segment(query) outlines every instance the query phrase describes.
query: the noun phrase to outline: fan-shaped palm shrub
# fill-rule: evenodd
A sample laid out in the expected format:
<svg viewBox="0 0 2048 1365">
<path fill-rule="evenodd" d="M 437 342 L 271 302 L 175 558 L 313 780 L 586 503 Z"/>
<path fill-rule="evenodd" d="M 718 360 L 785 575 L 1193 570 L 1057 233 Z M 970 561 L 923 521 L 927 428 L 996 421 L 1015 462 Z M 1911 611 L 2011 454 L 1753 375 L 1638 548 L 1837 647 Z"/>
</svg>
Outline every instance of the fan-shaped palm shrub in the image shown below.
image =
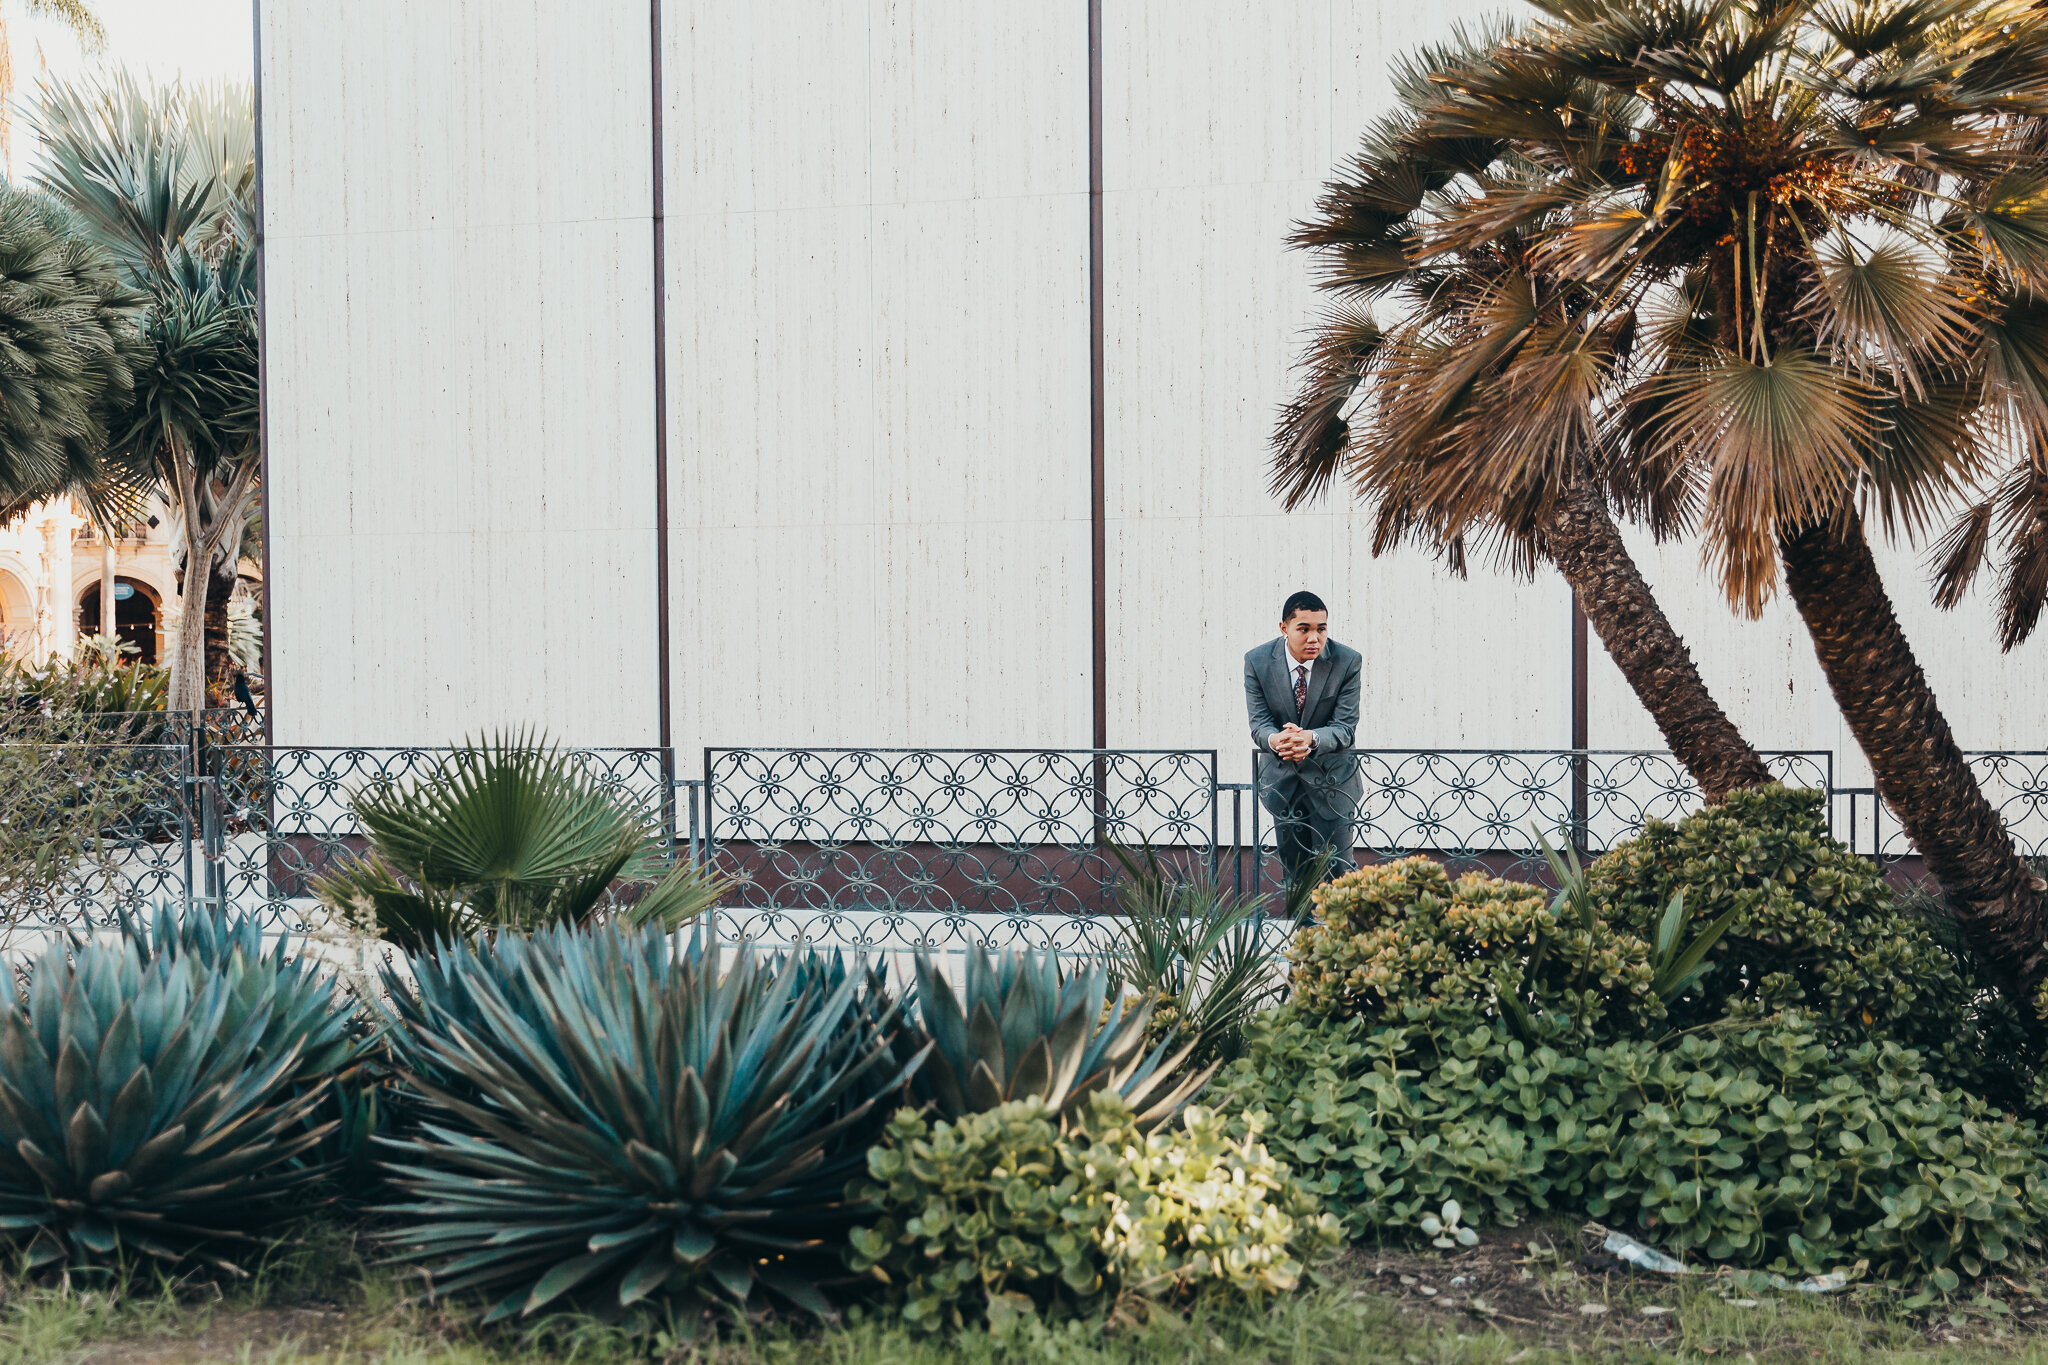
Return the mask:
<svg viewBox="0 0 2048 1365">
<path fill-rule="evenodd" d="M 193 930 L 161 929 L 145 941 L 55 944 L 31 966 L 25 990 L 0 1019 L 0 1234 L 25 1245 L 30 1264 L 104 1265 L 139 1255 L 175 1263 L 192 1256 L 234 1271 L 223 1250 L 256 1243 L 255 1231 L 303 1211 L 303 1201 L 286 1201 L 321 1173 L 302 1158 L 326 1133 L 308 1122 L 333 1076 L 357 1051 L 329 980 L 288 960 L 282 943 L 270 956 L 246 951 L 256 932 L 249 921 Z"/>
<path fill-rule="evenodd" d="M 716 951 L 653 931 L 606 926 L 493 936 L 419 961 L 413 987 L 391 977 L 394 1049 L 419 1109 L 419 1135 L 387 1143 L 393 1183 L 407 1199 L 387 1210 L 399 1223 L 388 1236 L 399 1258 L 424 1264 L 435 1294 L 487 1296 L 486 1322 L 568 1305 L 615 1315 L 656 1297 L 697 1296 L 745 1304 L 767 1294 L 821 1313 L 830 1309 L 818 1286 L 845 1273 L 839 1252 L 854 1216 L 843 1195 L 886 1116 L 880 1101 L 899 1090 L 923 1053 L 899 1058 L 893 1045 L 898 1015 L 880 980 L 849 973 L 837 956 L 721 961 Z"/>
<path fill-rule="evenodd" d="M 667 850 L 657 824 L 595 781 L 576 755 L 521 734 L 452 749 L 426 776 L 409 782 L 379 781 L 356 795 L 350 806 L 369 839 L 369 849 L 317 882 L 313 891 L 330 909 L 411 953 L 429 952 L 437 942 L 471 938 L 488 926 L 528 930 L 555 923 L 586 923 L 615 903 L 629 922 L 675 926 L 715 905 L 723 885 L 689 862 L 667 868 Z"/>
<path fill-rule="evenodd" d="M 1171 1039 L 1148 1047 L 1147 1030 L 1154 1005 L 1150 999 L 1109 998 L 1115 979 L 1099 963 L 1064 971 L 1054 953 L 1007 951 L 994 958 L 979 944 L 967 956 L 963 993 L 957 995 L 928 955 L 919 954 L 915 968 L 916 1019 L 931 1044 L 931 1054 L 914 1079 L 916 1092 L 949 1118 L 986 1111 L 1008 1101 L 1038 1096 L 1061 1118 L 1074 1116 L 1089 1095 L 1106 1087 L 1124 1096 L 1140 1129 L 1150 1130 L 1185 1104 L 1215 1069 L 1187 1070 L 1194 1046 Z"/>
</svg>

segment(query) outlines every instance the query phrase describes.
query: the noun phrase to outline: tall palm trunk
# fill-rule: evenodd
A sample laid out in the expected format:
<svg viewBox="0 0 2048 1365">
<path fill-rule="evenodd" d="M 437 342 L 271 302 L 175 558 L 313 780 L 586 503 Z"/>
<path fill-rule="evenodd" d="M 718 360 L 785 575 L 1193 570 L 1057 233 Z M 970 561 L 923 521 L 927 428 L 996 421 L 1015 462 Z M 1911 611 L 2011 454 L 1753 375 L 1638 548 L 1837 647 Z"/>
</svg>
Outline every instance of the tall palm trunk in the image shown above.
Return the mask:
<svg viewBox="0 0 2048 1365">
<path fill-rule="evenodd" d="M 1845 720 L 1873 768 L 1878 795 L 1890 807 L 1946 893 L 1983 966 L 2026 1018 L 2034 1017 L 2028 999 L 2048 971 L 2042 884 L 2022 862 L 2001 819 L 1983 794 L 1934 696 L 1892 609 L 1858 517 L 1851 513 L 1837 526 L 1815 525 L 1780 536 L 1780 552 L 1790 592 L 1812 638 L 1818 659 Z"/>
<path fill-rule="evenodd" d="M 1701 787 L 1709 801 L 1718 801 L 1732 791 L 1773 781 L 1764 761 L 1713 699 L 1688 652 L 1634 562 L 1597 489 L 1581 478 L 1567 487 L 1544 534 L 1549 555 L 1570 584 L 1605 649 L 1657 725 L 1668 746 Z"/>
</svg>

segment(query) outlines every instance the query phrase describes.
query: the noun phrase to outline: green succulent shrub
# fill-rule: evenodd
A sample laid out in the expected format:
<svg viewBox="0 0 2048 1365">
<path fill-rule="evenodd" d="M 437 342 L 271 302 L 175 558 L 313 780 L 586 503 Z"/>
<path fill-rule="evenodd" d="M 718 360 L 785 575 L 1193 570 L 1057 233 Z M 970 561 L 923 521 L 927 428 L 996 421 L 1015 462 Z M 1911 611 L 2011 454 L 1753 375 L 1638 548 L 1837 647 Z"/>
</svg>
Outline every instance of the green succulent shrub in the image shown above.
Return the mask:
<svg viewBox="0 0 2048 1365">
<path fill-rule="evenodd" d="M 1456 1030 L 1427 1022 L 1374 1028 L 1368 1020 L 1319 1020 L 1288 1009 L 1254 1026 L 1249 1054 L 1220 1073 L 1211 1097 L 1294 1169 L 1357 1238 L 1412 1236 L 1421 1218 L 1454 1199 L 1470 1222 L 1514 1223 L 1536 1211 L 1566 1211 L 1629 1227 L 1672 1254 L 1799 1275 L 1841 1268 L 1941 1292 L 2039 1243 L 2048 1211 L 2048 1178 L 2036 1129 L 1934 1079 L 1915 1052 L 1890 1042 L 1830 1048 L 1811 1021 L 1795 1013 L 1722 1033 L 1622 1042 L 1576 1052 L 1526 1044 L 1501 1020 Z"/>
<path fill-rule="evenodd" d="M 1541 888 L 1473 872 L 1453 879 L 1435 859 L 1416 856 L 1360 868 L 1323 885 L 1313 897 L 1322 922 L 1303 928 L 1290 947 L 1292 1006 L 1313 1016 L 1418 1022 L 1470 1023 L 1502 1012 L 1548 1020 L 1588 1036 L 1639 1036 L 1661 1022 L 1665 1008 L 1654 990 L 1650 946 L 1643 938 L 1594 916 L 1563 915 Z"/>
<path fill-rule="evenodd" d="M 1944 950 L 1924 917 L 1903 906 L 1876 864 L 1851 852 L 1828 833 L 1822 792 L 1773 786 L 1740 791 L 1673 824 L 1657 820 L 1589 865 L 1589 892 L 1622 931 L 1648 935 L 1673 895 L 1682 892 L 1688 914 L 1696 924 L 1734 913 L 1692 986 L 1669 1005 L 1673 1028 L 1692 1028 L 1731 1016 L 1753 1020 L 1793 1006 L 1806 1012 L 1829 1041 L 1894 1040 L 1921 1050 L 1933 1072 L 1976 1089 L 1989 1063 L 1972 1020 L 1972 1000 L 1983 993 L 1956 952 Z"/>
<path fill-rule="evenodd" d="M 316 881 L 311 890 L 342 921 L 360 926 L 409 953 L 420 954 L 496 927 L 526 931 L 556 923 L 583 924 L 616 911 L 629 923 L 677 927 L 715 905 L 725 885 L 688 861 L 670 866 L 668 846 L 652 815 L 617 798 L 588 773 L 574 754 L 520 734 L 453 748 L 423 777 L 408 782 L 380 781 L 353 796 L 350 808 L 368 837 L 368 848 Z"/>
<path fill-rule="evenodd" d="M 1064 968 L 1054 953 L 1005 951 L 994 956 L 977 944 L 966 957 L 963 991 L 957 995 L 929 956 L 920 952 L 915 962 L 914 1022 L 929 1045 L 929 1056 L 914 1077 L 914 1094 L 949 1119 L 984 1111 L 1009 1101 L 1038 1096 L 1060 1116 L 1072 1116 L 1097 1090 L 1113 1090 L 1131 1105 L 1140 1128 L 1152 1128 L 1179 1110 L 1204 1084 L 1215 1067 L 1189 1068 L 1192 1046 L 1172 1040 L 1149 1044 L 1146 1033 L 1154 1002 L 1111 993 L 1115 978 L 1100 962 Z"/>
<path fill-rule="evenodd" d="M 1254 1299 L 1295 1289 L 1307 1266 L 1342 1242 L 1341 1229 L 1251 1135 L 1232 1136 L 1220 1116 L 1197 1106 L 1183 1111 L 1180 1129 L 1141 1132 L 1131 1106 L 1113 1091 L 1099 1090 L 1065 1118 L 1036 1095 L 948 1121 L 901 1109 L 868 1157 L 869 1180 L 854 1182 L 848 1197 L 880 1210 L 878 1220 L 851 1233 L 853 1267 L 882 1284 L 886 1304 L 916 1331 L 940 1331 L 1031 1317 L 1060 1319 L 1129 1311 L 1133 1301 L 1180 1300 L 1203 1296 Z"/>
<path fill-rule="evenodd" d="M 1153 1004 L 1145 1035 L 1152 1045 L 1176 1038 L 1192 1047 L 1191 1060 L 1199 1062 L 1231 1058 L 1241 1053 L 1246 1024 L 1260 1011 L 1278 1004 L 1287 984 L 1264 943 L 1262 930 L 1272 910 L 1272 896 L 1238 897 L 1205 869 L 1176 875 L 1162 866 L 1150 846 L 1139 857 L 1120 847 L 1111 846 L 1125 873 L 1116 885 L 1117 929 L 1122 944 L 1109 960 L 1114 981 Z"/>
<path fill-rule="evenodd" d="M 141 1255 L 171 1264 L 193 1258 L 232 1270 L 227 1250 L 259 1245 L 259 1231 L 305 1212 L 304 1189 L 322 1174 L 306 1157 L 326 1135 L 314 1116 L 333 1077 L 353 1062 L 358 1047 L 330 980 L 290 958 L 282 940 L 271 953 L 251 952 L 256 926 L 244 920 L 134 940 L 54 944 L 29 968 L 26 985 L 0 1020 L 0 1234 L 25 1247 L 28 1264 L 104 1268 Z"/>
<path fill-rule="evenodd" d="M 1207 1098 L 1218 1110 L 1258 1125 L 1264 1142 L 1359 1240 L 1406 1237 L 1447 1201 L 1456 1201 L 1469 1225 L 1515 1225 L 1533 1213 L 1572 1207 L 1572 1163 L 1558 1151 L 1557 1129 L 1563 1117 L 1576 1111 L 1585 1068 L 1582 1056 L 1523 1041 L 1503 1021 L 1447 1023 L 1435 1018 L 1384 1027 L 1367 1018 L 1325 1019 L 1292 1005 L 1253 1023 L 1248 1054 L 1220 1071 Z"/>
<path fill-rule="evenodd" d="M 392 1045 L 418 1120 L 414 1136 L 385 1141 L 391 1183 L 400 1193 L 386 1237 L 399 1259 L 422 1264 L 434 1294 L 484 1297 L 486 1322 L 568 1306 L 615 1316 L 668 1296 L 757 1304 L 768 1295 L 822 1314 L 831 1308 L 818 1286 L 846 1275 L 841 1250 L 854 1215 L 843 1196 L 888 1112 L 877 1105 L 899 1090 L 923 1053 L 900 1059 L 892 1044 L 899 1017 L 880 979 L 848 973 L 838 956 L 724 960 L 699 939 L 684 944 L 653 929 L 555 927 L 528 938 L 502 933 L 416 961 L 414 985 L 389 975 Z"/>
</svg>

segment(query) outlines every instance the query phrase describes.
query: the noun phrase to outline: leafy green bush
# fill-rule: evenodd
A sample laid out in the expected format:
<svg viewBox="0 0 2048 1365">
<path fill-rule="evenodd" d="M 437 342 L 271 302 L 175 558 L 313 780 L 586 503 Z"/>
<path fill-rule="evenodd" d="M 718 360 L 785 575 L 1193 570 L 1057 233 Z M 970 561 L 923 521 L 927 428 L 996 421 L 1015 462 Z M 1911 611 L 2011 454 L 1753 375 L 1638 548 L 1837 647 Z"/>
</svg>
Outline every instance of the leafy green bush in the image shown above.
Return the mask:
<svg viewBox="0 0 2048 1365">
<path fill-rule="evenodd" d="M 452 750 L 424 777 L 408 783 L 381 781 L 354 795 L 350 808 L 368 836 L 369 848 L 314 883 L 313 892 L 336 915 L 411 953 L 431 952 L 439 943 L 468 939 L 494 926 L 526 931 L 556 923 L 588 923 L 616 905 L 629 923 L 675 927 L 715 905 L 724 885 L 689 862 L 671 867 L 662 834 L 647 812 L 635 809 L 593 779 L 575 755 L 517 734 Z"/>
<path fill-rule="evenodd" d="M 1301 931 L 1290 950 L 1293 1004 L 1313 1016 L 1468 1023 L 1520 1005 L 1530 1014 L 1565 1020 L 1588 1035 L 1637 1035 L 1657 1025 L 1665 1009 L 1653 990 L 1649 943 L 1596 917 L 1560 916 L 1540 888 L 1472 873 L 1453 880 L 1436 860 L 1420 856 L 1364 867 L 1326 884 L 1314 896 L 1322 921 Z"/>
<path fill-rule="evenodd" d="M 1585 1208 L 1597 1218 L 1619 1212 L 1674 1251 L 1801 1274 L 1864 1263 L 1877 1276 L 1955 1288 L 1958 1271 L 1973 1277 L 2020 1249 L 2038 1245 L 2048 1206 L 2048 1179 L 2035 1129 L 1958 1090 L 1945 1090 L 1922 1068 L 1918 1054 L 1889 1041 L 1830 1050 L 1807 1021 L 1797 1019 L 1711 1038 L 1691 1034 L 1662 1049 L 1644 1043 L 1620 1044 L 1592 1054 L 1593 1087 L 1572 1151 L 1593 1161 L 1585 1179 Z"/>
<path fill-rule="evenodd" d="M 300 1158 L 322 1140 L 323 1128 L 309 1122 L 334 1074 L 352 1061 L 356 1050 L 330 980 L 289 960 L 282 942 L 270 956 L 244 951 L 256 929 L 244 920 L 155 946 L 128 941 L 52 945 L 30 969 L 27 987 L 0 1019 L 0 1233 L 26 1245 L 29 1263 L 101 1267 L 138 1254 L 173 1263 L 194 1257 L 228 1267 L 222 1249 L 257 1244 L 256 1230 L 304 1211 L 291 1197 L 321 1173 Z M 191 945 L 196 941 L 227 949 L 215 955 Z"/>
<path fill-rule="evenodd" d="M 1572 1210 L 1631 1227 L 1672 1253 L 1796 1274 L 1857 1265 L 1873 1276 L 1943 1289 L 2039 1242 L 2048 1210 L 2048 1179 L 2036 1130 L 1929 1076 L 1916 1053 L 1892 1042 L 1831 1049 L 1799 1015 L 1724 1033 L 1587 1048 L 1581 1055 L 1523 1043 L 1500 1021 L 1460 1030 L 1424 1023 L 1374 1029 L 1366 1020 L 1319 1021 L 1290 1010 L 1255 1027 L 1250 1054 L 1220 1074 L 1212 1094 L 1218 1106 L 1240 1115 L 1358 1237 L 1412 1236 L 1421 1218 L 1454 1199 L 1471 1220 L 1511 1224 L 1539 1209 Z"/>
<path fill-rule="evenodd" d="M 1170 1040 L 1149 1046 L 1146 1035 L 1153 1002 L 1141 999 L 1129 1006 L 1120 993 L 1111 999 L 1112 974 L 1099 963 L 1064 969 L 1055 954 L 1006 950 L 994 958 L 979 944 L 967 956 L 963 993 L 957 995 L 927 954 L 915 959 L 915 1022 L 930 1045 L 929 1056 L 914 1078 L 914 1094 L 950 1119 L 986 1110 L 1009 1101 L 1038 1096 L 1060 1115 L 1074 1115 L 1091 1094 L 1105 1088 L 1118 1093 L 1136 1109 L 1139 1126 L 1149 1129 L 1172 1115 L 1206 1082 L 1214 1067 L 1191 1072 L 1186 1065 L 1192 1048 Z"/>
<path fill-rule="evenodd" d="M 1672 824 L 1656 820 L 1589 866 L 1588 886 L 1602 909 L 1622 930 L 1648 935 L 1673 894 L 1681 891 L 1695 924 L 1735 911 L 1728 928 L 1707 955 L 1704 974 L 1670 1006 L 1670 1025 L 1686 1029 L 1732 1016 L 1753 1020 L 1793 1006 L 1808 1012 L 1829 1041 L 1894 1040 L 1922 1050 L 1935 1073 L 1968 1086 L 1987 1065 L 1977 1032 L 1969 1026 L 1971 998 L 1979 993 L 1954 954 L 1941 949 L 1924 919 L 1903 909 L 1876 864 L 1851 852 L 1827 832 L 1822 793 L 1774 786 L 1737 792 Z"/>
<path fill-rule="evenodd" d="M 1384 1028 L 1365 1018 L 1327 1021 L 1291 1005 L 1253 1023 L 1248 1055 L 1220 1071 L 1207 1097 L 1221 1113 L 1252 1117 L 1273 1155 L 1286 1162 L 1357 1239 L 1407 1236 L 1447 1201 L 1457 1201 L 1471 1224 L 1515 1225 L 1534 1211 L 1573 1206 L 1571 1192 L 1556 1190 L 1573 1166 L 1558 1153 L 1557 1127 L 1577 1106 L 1584 1059 L 1515 1038 L 1503 1024 L 1444 1023 L 1434 1019 Z"/>
<path fill-rule="evenodd" d="M 658 931 L 559 927 L 525 938 L 505 933 L 414 960 L 415 986 L 390 975 L 393 1047 L 421 1119 L 415 1138 L 387 1141 L 393 1183 L 409 1200 L 392 1206 L 388 1240 L 400 1258 L 425 1263 L 436 1294 L 488 1295 L 486 1321 L 572 1304 L 613 1315 L 660 1295 L 721 1297 L 742 1305 L 767 1293 L 816 1312 L 830 1311 L 818 1285 L 845 1273 L 840 1249 L 854 1216 L 843 1195 L 883 1124 L 879 1102 L 907 1079 L 890 1041 L 898 1016 L 880 980 L 851 975 L 837 956 L 725 961 L 698 941 L 683 947 Z"/>
<path fill-rule="evenodd" d="M 1342 1241 L 1339 1227 L 1250 1134 L 1232 1138 L 1218 1115 L 1198 1107 L 1184 1111 L 1182 1131 L 1141 1133 L 1130 1105 L 1112 1091 L 1098 1091 L 1067 1121 L 1040 1097 L 1017 1100 L 946 1123 L 902 1109 L 868 1159 L 870 1179 L 850 1186 L 849 1197 L 881 1209 L 880 1220 L 852 1232 L 853 1266 L 885 1285 L 886 1300 L 914 1329 L 930 1331 L 1041 1314 L 1055 1319 L 1102 1313 L 1131 1299 L 1181 1299 L 1210 1293 L 1250 1299 L 1296 1288 L 1306 1265 Z"/>
</svg>

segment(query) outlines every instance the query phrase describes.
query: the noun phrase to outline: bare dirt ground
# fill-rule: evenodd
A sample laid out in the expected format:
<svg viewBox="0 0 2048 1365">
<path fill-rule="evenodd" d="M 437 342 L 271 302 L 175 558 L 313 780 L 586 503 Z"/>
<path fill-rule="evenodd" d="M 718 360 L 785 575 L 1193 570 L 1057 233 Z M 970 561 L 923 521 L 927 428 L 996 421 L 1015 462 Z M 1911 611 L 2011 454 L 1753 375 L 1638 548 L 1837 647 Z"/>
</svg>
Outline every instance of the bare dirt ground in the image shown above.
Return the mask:
<svg viewBox="0 0 2048 1365">
<path fill-rule="evenodd" d="M 1583 1348 L 1624 1341 L 1711 1356 L 1724 1349 L 1713 1341 L 1693 1339 L 1720 1327 L 1731 1340 L 1780 1336 L 1753 1320 L 1807 1318 L 1821 1306 L 1838 1306 L 1850 1320 L 1867 1322 L 1879 1345 L 1991 1343 L 2048 1337 L 2048 1284 L 1993 1275 L 1980 1282 L 1971 1301 L 1901 1319 L 1893 1296 L 1865 1288 L 1822 1296 L 1776 1291 L 1753 1277 L 1727 1272 L 1677 1276 L 1644 1272 L 1599 1249 L 1604 1229 L 1566 1225 L 1487 1231 L 1475 1247 L 1448 1252 L 1355 1248 L 1342 1260 L 1338 1274 L 1395 1301 L 1401 1312 L 1446 1327 L 1468 1330 L 1483 1323 L 1529 1344 Z M 1788 1320 L 1785 1335 L 1797 1335 Z"/>
</svg>

